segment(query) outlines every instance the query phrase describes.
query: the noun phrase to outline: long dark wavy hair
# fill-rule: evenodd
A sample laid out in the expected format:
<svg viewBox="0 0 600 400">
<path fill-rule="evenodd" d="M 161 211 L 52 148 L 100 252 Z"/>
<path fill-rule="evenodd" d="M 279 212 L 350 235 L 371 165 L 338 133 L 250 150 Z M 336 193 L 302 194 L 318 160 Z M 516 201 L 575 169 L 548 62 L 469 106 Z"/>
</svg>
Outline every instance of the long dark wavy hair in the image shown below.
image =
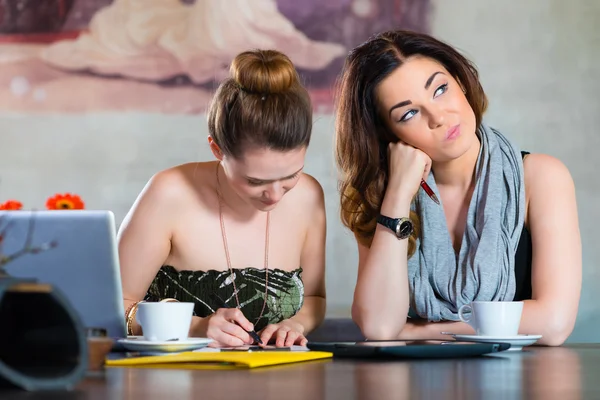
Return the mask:
<svg viewBox="0 0 600 400">
<path fill-rule="evenodd" d="M 390 131 L 381 115 L 375 92 L 378 85 L 409 58 L 415 56 L 424 56 L 439 62 L 458 82 L 465 91 L 467 99 L 474 112 L 478 126 L 487 107 L 487 98 L 480 83 L 477 68 L 454 48 L 426 34 L 402 30 L 395 30 L 378 34 L 352 50 L 347 57 L 336 87 L 335 157 L 340 173 L 341 217 L 343 224 L 353 232 L 360 243 L 370 247 L 376 226 L 376 220 L 386 190 L 389 172 L 387 150 L 390 142 L 397 142 L 398 138 Z M 409 257 L 414 253 L 421 226 L 417 215 L 412 211 L 410 217 L 416 228 L 409 240 Z"/>
</svg>

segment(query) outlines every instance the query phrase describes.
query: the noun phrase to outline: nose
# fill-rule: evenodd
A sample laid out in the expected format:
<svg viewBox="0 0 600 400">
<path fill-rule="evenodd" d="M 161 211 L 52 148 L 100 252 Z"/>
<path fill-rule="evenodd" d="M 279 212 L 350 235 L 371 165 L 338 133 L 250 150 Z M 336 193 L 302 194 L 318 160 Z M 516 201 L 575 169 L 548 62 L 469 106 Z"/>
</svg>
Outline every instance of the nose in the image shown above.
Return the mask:
<svg viewBox="0 0 600 400">
<path fill-rule="evenodd" d="M 428 121 L 430 129 L 435 129 L 440 127 L 444 125 L 445 120 L 444 113 L 442 109 L 436 105 L 430 105 L 427 110 L 429 115 Z"/>
<path fill-rule="evenodd" d="M 284 191 L 283 187 L 282 186 L 279 182 L 275 182 L 266 189 L 263 193 L 263 197 L 267 199 L 268 201 L 273 202 L 278 202 L 283 197 Z"/>
</svg>

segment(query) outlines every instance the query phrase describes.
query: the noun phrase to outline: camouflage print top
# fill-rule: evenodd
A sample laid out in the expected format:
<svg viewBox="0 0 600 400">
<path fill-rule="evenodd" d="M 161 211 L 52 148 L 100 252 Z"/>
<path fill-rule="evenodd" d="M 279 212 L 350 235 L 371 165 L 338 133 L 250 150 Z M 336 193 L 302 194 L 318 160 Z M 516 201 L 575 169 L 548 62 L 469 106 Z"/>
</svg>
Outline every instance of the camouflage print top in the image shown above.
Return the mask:
<svg viewBox="0 0 600 400">
<path fill-rule="evenodd" d="M 238 293 L 240 308 L 248 320 L 255 325 L 255 330 L 259 331 L 269 324 L 274 324 L 294 316 L 302 308 L 304 297 L 304 285 L 301 277 L 302 267 L 292 271 L 286 271 L 278 269 L 269 269 L 268 278 L 268 292 L 266 305 L 262 317 L 257 321 L 263 307 L 265 295 L 265 269 L 245 268 L 243 269 L 233 269 L 233 275 Z M 173 298 L 183 302 L 195 302 L 194 316 L 207 317 L 222 306 L 211 297 L 212 292 L 216 294 L 232 308 L 237 307 L 230 271 L 177 271 L 173 266 L 163 266 L 156 275 L 144 299 L 146 301 L 159 301 L 165 298 Z"/>
</svg>

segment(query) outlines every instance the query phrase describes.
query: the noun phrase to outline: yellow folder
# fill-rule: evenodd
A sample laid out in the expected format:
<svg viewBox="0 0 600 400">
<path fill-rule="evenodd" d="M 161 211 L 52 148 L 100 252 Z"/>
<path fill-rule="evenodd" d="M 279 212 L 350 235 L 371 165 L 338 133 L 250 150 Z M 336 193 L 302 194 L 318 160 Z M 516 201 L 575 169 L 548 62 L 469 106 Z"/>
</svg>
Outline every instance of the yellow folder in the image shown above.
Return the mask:
<svg viewBox="0 0 600 400">
<path fill-rule="evenodd" d="M 243 369 L 263 367 L 331 358 L 333 354 L 329 352 L 311 351 L 293 351 L 239 352 L 235 351 L 205 352 L 195 352 L 191 351 L 174 354 L 151 356 L 128 357 L 117 359 L 107 359 L 105 365 L 109 367 L 129 367 L 142 368 L 140 367 L 187 369 Z"/>
</svg>

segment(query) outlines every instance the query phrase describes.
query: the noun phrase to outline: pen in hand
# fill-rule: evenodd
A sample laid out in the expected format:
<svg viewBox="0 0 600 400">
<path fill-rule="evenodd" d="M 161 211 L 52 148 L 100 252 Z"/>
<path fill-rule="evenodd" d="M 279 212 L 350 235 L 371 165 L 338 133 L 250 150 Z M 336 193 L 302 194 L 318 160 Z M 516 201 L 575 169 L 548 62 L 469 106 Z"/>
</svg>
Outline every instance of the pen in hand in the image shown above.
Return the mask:
<svg viewBox="0 0 600 400">
<path fill-rule="evenodd" d="M 255 342 L 259 344 L 263 344 L 263 343 L 259 336 L 254 330 L 250 331 L 247 330 L 240 326 L 237 322 L 238 321 L 233 321 L 235 324 L 239 326 L 250 335 Z M 209 296 L 219 304 L 221 308 L 232 308 L 226 304 L 217 294 L 213 293 Z"/>
</svg>

